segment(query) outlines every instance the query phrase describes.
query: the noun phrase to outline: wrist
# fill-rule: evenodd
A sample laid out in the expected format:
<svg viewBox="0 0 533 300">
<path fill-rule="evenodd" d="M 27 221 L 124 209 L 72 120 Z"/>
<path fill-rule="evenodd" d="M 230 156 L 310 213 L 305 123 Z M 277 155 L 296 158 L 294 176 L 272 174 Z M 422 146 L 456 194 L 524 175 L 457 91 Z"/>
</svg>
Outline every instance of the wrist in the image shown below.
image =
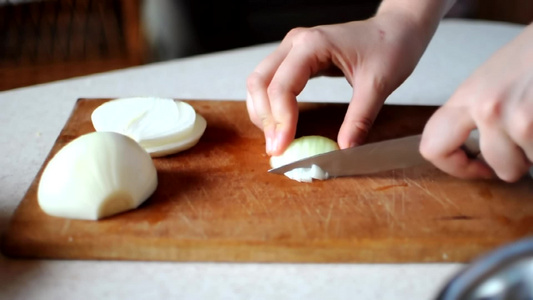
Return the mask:
<svg viewBox="0 0 533 300">
<path fill-rule="evenodd" d="M 456 0 L 433 0 L 429 1 L 425 0 L 383 0 L 376 14 L 376 17 L 392 18 L 398 20 L 398 22 L 412 34 L 416 34 L 419 39 L 426 44 L 428 44 L 437 28 L 440 21 L 444 15 L 451 7 Z"/>
<path fill-rule="evenodd" d="M 376 16 L 371 19 L 389 38 L 389 42 L 396 47 L 392 47 L 404 57 L 404 62 L 414 67 L 418 62 L 428 45 L 432 35 L 427 33 L 414 21 L 410 18 L 397 12 L 381 11 Z"/>
</svg>

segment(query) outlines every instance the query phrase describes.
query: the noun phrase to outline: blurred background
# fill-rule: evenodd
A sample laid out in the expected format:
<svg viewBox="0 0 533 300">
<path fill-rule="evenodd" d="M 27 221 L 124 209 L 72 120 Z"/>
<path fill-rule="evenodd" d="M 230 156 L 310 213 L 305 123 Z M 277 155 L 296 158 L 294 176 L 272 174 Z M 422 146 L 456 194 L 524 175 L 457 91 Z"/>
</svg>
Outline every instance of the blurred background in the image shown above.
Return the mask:
<svg viewBox="0 0 533 300">
<path fill-rule="evenodd" d="M 0 91 L 84 75 L 167 60 L 281 40 L 290 29 L 299 26 L 306 27 L 368 18 L 374 14 L 381 0 L 235 0 L 229 1 L 215 0 L 11 0 L 0 0 Z M 459 0 L 446 17 L 453 17 L 491 20 L 527 24 L 533 21 L 533 0 Z"/>
</svg>

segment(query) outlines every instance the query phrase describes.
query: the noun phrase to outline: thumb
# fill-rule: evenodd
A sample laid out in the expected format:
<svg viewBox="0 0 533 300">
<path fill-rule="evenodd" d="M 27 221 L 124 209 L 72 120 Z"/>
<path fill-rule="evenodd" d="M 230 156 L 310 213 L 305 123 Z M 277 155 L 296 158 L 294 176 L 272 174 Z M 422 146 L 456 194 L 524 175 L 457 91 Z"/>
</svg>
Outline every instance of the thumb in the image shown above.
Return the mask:
<svg viewBox="0 0 533 300">
<path fill-rule="evenodd" d="M 380 79 L 373 78 L 368 80 L 361 80 L 353 85 L 353 94 L 344 119 L 338 134 L 338 143 L 340 148 L 343 149 L 363 144 L 374 122 L 388 95 L 386 91 L 384 83 Z"/>
</svg>

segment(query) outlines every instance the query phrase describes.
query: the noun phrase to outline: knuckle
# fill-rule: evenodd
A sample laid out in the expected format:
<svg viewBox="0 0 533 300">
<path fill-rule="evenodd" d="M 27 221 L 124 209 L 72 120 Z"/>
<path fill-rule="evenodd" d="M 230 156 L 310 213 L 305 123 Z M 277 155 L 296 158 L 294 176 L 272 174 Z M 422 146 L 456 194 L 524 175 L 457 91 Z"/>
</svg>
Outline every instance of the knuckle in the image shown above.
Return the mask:
<svg viewBox="0 0 533 300">
<path fill-rule="evenodd" d="M 372 81 L 372 89 L 379 95 L 388 95 L 390 91 L 390 85 L 388 84 L 386 79 L 382 76 L 375 76 Z"/>
<path fill-rule="evenodd" d="M 362 136 L 366 136 L 369 132 L 371 128 L 373 125 L 373 119 L 372 119 L 368 117 L 362 117 L 360 118 L 348 120 L 348 126 L 354 130 L 352 131 L 359 132 Z"/>
<path fill-rule="evenodd" d="M 263 76 L 259 73 L 254 71 L 248 77 L 246 81 L 246 86 L 248 90 L 252 93 L 265 88 L 266 84 L 266 82 Z"/>
<path fill-rule="evenodd" d="M 274 119 L 270 116 L 262 116 L 258 122 L 258 124 L 261 124 L 262 128 L 274 128 L 276 125 L 276 123 Z"/>
<path fill-rule="evenodd" d="M 279 82 L 276 81 L 275 83 L 274 81 L 268 86 L 267 91 L 267 93 L 270 99 L 278 99 L 288 92 L 285 86 Z"/>
<path fill-rule="evenodd" d="M 321 44 L 327 41 L 326 33 L 319 27 L 314 27 L 310 28 L 300 28 L 292 37 L 294 45 L 304 45 L 304 46 Z"/>
<path fill-rule="evenodd" d="M 292 29 L 286 34 L 285 38 L 287 39 L 291 39 L 298 35 L 302 32 L 306 30 L 307 30 L 307 28 L 301 27 L 297 27 Z"/>
<path fill-rule="evenodd" d="M 502 97 L 494 96 L 496 97 L 489 97 L 474 108 L 473 114 L 476 118 L 478 120 L 485 123 L 492 123 L 497 121 L 502 118 L 503 110 L 503 104 Z"/>
</svg>

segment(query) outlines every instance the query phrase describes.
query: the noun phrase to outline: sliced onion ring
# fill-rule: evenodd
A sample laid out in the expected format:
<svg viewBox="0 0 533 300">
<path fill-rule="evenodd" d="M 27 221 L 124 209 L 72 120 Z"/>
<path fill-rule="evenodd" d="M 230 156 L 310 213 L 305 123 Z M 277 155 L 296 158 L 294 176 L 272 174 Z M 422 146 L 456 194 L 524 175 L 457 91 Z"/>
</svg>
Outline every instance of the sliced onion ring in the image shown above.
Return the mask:
<svg viewBox="0 0 533 300">
<path fill-rule="evenodd" d="M 167 98 L 145 97 L 137 97 L 133 98 L 119 98 L 105 103 L 96 108 L 91 115 L 91 120 L 96 131 L 109 131 L 127 135 L 133 139 L 153 156 L 159 156 L 168 155 L 185 150 L 195 145 L 205 130 L 206 123 L 204 118 L 197 122 L 198 115 L 192 106 L 185 102 Z"/>
</svg>

